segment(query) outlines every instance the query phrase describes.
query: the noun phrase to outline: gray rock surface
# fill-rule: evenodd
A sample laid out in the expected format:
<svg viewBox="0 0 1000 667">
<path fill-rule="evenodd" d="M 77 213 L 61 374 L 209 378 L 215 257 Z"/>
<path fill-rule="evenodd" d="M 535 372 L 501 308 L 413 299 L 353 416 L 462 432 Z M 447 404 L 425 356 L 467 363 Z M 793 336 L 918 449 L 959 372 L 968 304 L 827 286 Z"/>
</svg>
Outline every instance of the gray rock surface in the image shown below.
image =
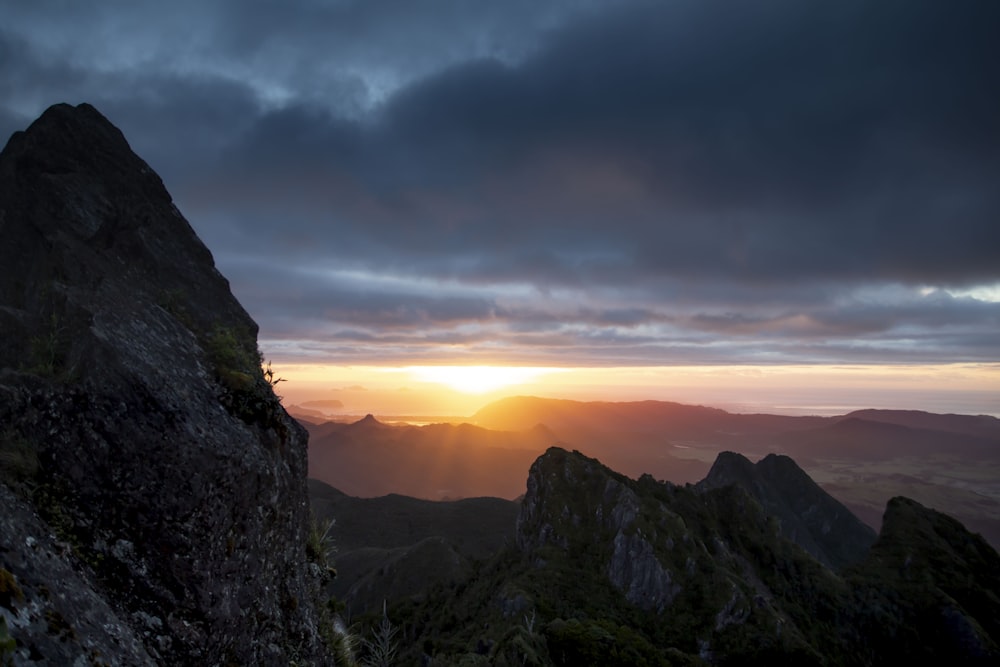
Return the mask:
<svg viewBox="0 0 1000 667">
<path fill-rule="evenodd" d="M 557 448 L 550 448 L 531 468 L 517 526 L 518 547 L 524 552 L 543 558 L 544 548 L 578 552 L 581 541 L 610 545 L 610 552 L 591 555 L 614 587 L 620 591 L 628 602 L 643 610 L 663 612 L 682 589 L 669 565 L 658 554 L 659 547 L 671 541 L 670 534 L 684 523 L 658 502 L 655 511 L 660 521 L 655 525 L 643 525 L 644 514 L 648 513 L 630 481 L 606 468 L 595 460 Z"/>
<path fill-rule="evenodd" d="M 0 236 L 8 254 L 0 285 L 0 478 L 22 501 L 4 492 L 4 514 L 26 517 L 37 511 L 40 548 L 26 545 L 23 521 L 4 520 L 0 565 L 22 582 L 23 597 L 0 609 L 17 644 L 17 663 L 62 664 L 67 652 L 86 657 L 95 651 L 110 664 L 259 664 L 322 663 L 317 597 L 321 569 L 307 561 L 306 433 L 283 410 L 261 370 L 254 323 L 233 296 L 208 251 L 174 205 L 158 176 L 131 150 L 122 134 L 91 106 L 56 105 L 9 141 L 0 158 Z M 21 622 L 35 605 L 45 609 L 45 594 L 83 610 L 86 599 L 96 598 L 92 617 L 109 617 L 109 624 L 85 622 L 88 614 L 60 611 L 68 626 L 57 647 Z"/>
</svg>

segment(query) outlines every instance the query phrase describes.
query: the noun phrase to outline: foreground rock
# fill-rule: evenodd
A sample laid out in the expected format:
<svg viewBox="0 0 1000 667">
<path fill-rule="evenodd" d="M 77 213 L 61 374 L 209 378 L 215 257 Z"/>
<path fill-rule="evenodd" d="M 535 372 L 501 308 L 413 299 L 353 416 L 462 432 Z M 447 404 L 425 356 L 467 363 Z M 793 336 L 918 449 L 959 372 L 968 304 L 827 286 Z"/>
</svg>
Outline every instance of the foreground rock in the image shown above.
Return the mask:
<svg viewBox="0 0 1000 667">
<path fill-rule="evenodd" d="M 254 323 L 234 298 L 210 254 L 175 207 L 157 175 L 131 151 L 123 135 L 92 107 L 59 105 L 49 109 L 27 131 L 13 135 L 0 157 L 0 232 L 6 252 L 0 288 L 0 471 L 4 485 L 0 576 L 11 593 L 0 593 L 0 610 L 14 644 L 13 655 L 17 664 L 65 664 L 70 656 L 115 664 L 289 664 L 293 661 L 323 662 L 316 597 L 323 568 L 307 561 L 306 435 L 284 412 L 261 371 Z"/>
</svg>

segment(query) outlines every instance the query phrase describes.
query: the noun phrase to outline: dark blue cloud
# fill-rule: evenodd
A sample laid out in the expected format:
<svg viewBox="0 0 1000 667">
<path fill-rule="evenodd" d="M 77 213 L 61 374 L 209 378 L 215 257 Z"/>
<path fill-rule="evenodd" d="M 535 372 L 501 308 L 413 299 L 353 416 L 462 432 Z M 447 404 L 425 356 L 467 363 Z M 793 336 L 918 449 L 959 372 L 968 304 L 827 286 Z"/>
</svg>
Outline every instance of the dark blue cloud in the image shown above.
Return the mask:
<svg viewBox="0 0 1000 667">
<path fill-rule="evenodd" d="M 996 303 L 945 293 L 1000 280 L 1000 41 L 993 36 L 1000 14 L 997 3 L 872 2 L 704 2 L 538 3 L 384 2 L 186 5 L 183 14 L 132 6 L 15 8 L 0 36 L 0 130 L 15 130 L 48 102 L 91 101 L 121 127 L 134 147 L 157 169 L 268 337 L 311 341 L 330 357 L 444 355 L 462 348 L 500 356 L 638 363 L 809 361 L 989 360 L 998 356 Z"/>
</svg>

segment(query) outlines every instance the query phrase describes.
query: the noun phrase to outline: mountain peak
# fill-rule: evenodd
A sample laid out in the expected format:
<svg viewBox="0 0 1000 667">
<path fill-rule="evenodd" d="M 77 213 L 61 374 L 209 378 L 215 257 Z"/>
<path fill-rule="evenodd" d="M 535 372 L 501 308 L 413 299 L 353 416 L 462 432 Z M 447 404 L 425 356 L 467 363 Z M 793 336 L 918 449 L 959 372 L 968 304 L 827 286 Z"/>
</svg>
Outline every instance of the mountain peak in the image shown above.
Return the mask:
<svg viewBox="0 0 1000 667">
<path fill-rule="evenodd" d="M 67 651 L 94 652 L 117 664 L 148 664 L 138 649 L 127 655 L 119 649 L 140 636 L 147 655 L 160 664 L 278 664 L 291 658 L 276 647 L 298 644 L 302 655 L 316 655 L 320 645 L 313 598 L 318 576 L 304 560 L 308 515 L 306 487 L 306 433 L 284 411 L 261 372 L 255 324 L 233 295 L 210 254 L 172 202 L 159 177 L 131 149 L 121 132 L 90 105 L 55 105 L 24 131 L 13 134 L 0 156 L 0 223 L 7 257 L 0 279 L 0 449 L 16 443 L 22 457 L 31 459 L 14 480 L 0 469 L 0 483 L 31 490 L 17 498 L 22 516 L 40 515 L 64 544 L 43 546 L 23 522 L 0 524 L 1 567 L 15 579 L 35 618 L 67 618 L 71 631 L 58 638 L 41 621 L 18 626 L 18 643 L 61 665 Z M 57 573 L 80 568 L 65 561 L 71 553 L 87 562 L 95 580 L 67 579 Z M 239 614 L 253 602 L 254 615 Z"/>
<path fill-rule="evenodd" d="M 165 311 L 203 342 L 222 329 L 237 332 L 246 348 L 254 348 L 257 326 L 230 292 L 229 284 L 215 268 L 213 257 L 175 206 L 157 174 L 132 151 L 121 132 L 90 105 L 54 105 L 24 131 L 13 134 L 0 156 L 0 207 L 6 255 L 4 276 L 0 281 L 0 302 L 12 308 L 1 315 L 3 330 L 21 333 L 0 342 L 0 364 L 16 367 L 32 355 L 28 342 L 45 323 L 34 319 L 58 321 L 61 329 L 73 328 L 83 335 L 83 340 L 69 339 L 60 361 L 71 367 L 80 367 L 92 352 L 83 347 L 103 347 L 113 357 L 121 357 L 117 350 L 136 351 L 123 320 L 144 318 L 135 312 L 154 306 Z M 183 359 L 147 364 L 154 375 L 170 378 Z M 89 373 L 104 368 L 91 366 Z"/>
<path fill-rule="evenodd" d="M 709 473 L 697 486 L 704 490 L 733 485 L 741 487 L 760 502 L 766 512 L 778 518 L 781 532 L 827 566 L 835 569 L 861 561 L 875 538 L 875 532 L 859 520 L 842 504 L 820 488 L 790 457 L 771 453 L 755 464 L 739 454 L 723 451 L 718 456 Z"/>
</svg>

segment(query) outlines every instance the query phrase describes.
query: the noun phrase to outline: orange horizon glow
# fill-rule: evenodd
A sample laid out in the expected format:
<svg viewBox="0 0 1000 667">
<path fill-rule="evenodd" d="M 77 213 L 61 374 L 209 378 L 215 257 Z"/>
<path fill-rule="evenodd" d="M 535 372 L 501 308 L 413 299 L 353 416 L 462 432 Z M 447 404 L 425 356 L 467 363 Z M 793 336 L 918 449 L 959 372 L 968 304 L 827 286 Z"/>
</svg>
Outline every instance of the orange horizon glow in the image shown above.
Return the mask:
<svg viewBox="0 0 1000 667">
<path fill-rule="evenodd" d="M 286 405 L 300 405 L 312 402 L 340 403 L 336 409 L 325 408 L 328 414 L 422 415 L 468 417 L 489 403 L 508 396 L 525 395 L 586 401 L 611 401 L 662 400 L 719 407 L 734 412 L 769 412 L 779 414 L 842 414 L 860 408 L 906 409 L 1000 416 L 1000 364 L 874 365 L 694 366 L 620 367 L 544 367 L 491 364 L 395 366 L 344 366 L 274 362 L 275 371 L 288 381 L 279 386 Z"/>
<path fill-rule="evenodd" d="M 418 382 L 443 385 L 461 393 L 479 395 L 506 388 L 531 384 L 543 376 L 568 370 L 559 368 L 487 365 L 439 365 L 435 366 L 411 366 L 402 368 Z M 398 369 L 388 369 L 388 372 L 398 372 Z"/>
</svg>

